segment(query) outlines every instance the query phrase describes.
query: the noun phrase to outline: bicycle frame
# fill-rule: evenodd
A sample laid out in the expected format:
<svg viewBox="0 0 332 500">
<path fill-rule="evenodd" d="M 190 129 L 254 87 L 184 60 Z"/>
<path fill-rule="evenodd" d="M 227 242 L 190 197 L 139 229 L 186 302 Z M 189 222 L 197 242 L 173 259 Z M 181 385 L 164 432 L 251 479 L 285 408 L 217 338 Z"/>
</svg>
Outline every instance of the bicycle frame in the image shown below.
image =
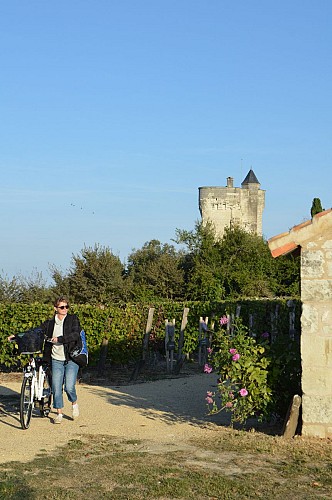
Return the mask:
<svg viewBox="0 0 332 500">
<path fill-rule="evenodd" d="M 40 401 L 43 396 L 43 388 L 45 373 L 41 363 L 37 372 L 36 365 L 36 359 L 32 356 L 29 361 L 29 363 L 24 370 L 24 378 L 31 378 L 32 380 L 31 403 L 34 405 L 35 400 Z"/>
</svg>

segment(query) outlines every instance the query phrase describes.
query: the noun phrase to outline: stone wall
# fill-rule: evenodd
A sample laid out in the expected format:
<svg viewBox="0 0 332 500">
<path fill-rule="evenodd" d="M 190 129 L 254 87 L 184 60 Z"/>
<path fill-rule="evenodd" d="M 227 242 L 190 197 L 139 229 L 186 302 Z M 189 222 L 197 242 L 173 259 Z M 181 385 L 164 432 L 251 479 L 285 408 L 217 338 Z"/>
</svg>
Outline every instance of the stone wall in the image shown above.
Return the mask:
<svg viewBox="0 0 332 500">
<path fill-rule="evenodd" d="M 329 233 L 321 234 L 306 244 L 302 244 L 301 257 L 301 297 L 303 304 L 301 323 L 302 329 L 301 342 L 303 406 L 303 428 L 302 433 L 309 436 L 332 437 L 332 229 Z"/>
</svg>

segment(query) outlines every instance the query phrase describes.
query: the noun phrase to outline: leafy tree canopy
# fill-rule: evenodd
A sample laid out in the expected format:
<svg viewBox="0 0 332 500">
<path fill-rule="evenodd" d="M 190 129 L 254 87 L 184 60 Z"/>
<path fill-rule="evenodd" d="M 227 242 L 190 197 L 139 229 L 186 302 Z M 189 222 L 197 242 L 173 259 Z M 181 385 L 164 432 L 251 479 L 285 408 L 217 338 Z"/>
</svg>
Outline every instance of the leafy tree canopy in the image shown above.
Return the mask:
<svg viewBox="0 0 332 500">
<path fill-rule="evenodd" d="M 266 241 L 261 237 L 237 227 L 226 229 L 223 239 L 216 239 L 213 226 L 197 223 L 193 232 L 177 230 L 177 242 L 187 245 L 188 252 L 184 261 L 188 291 L 192 300 L 218 300 L 243 296 L 252 297 L 273 297 L 278 288 L 277 278 L 281 277 L 277 271 L 282 268 L 272 257 Z M 300 276 L 296 274 L 293 262 L 283 261 L 285 267 L 290 266 L 293 270 L 287 274 L 289 280 L 283 282 L 283 287 L 279 287 L 279 291 L 286 293 L 292 288 L 293 280 L 297 281 Z"/>
<path fill-rule="evenodd" d="M 51 289 L 47 284 L 41 273 L 35 270 L 28 276 L 24 276 L 20 274 L 10 279 L 4 274 L 0 275 L 0 302 L 12 302 L 31 303 L 35 302 L 44 303 L 49 303 L 52 299 L 52 293 Z"/>
<path fill-rule="evenodd" d="M 145 243 L 141 249 L 135 250 L 128 256 L 127 271 L 127 278 L 132 285 L 131 290 L 135 299 L 146 299 L 154 297 L 173 299 L 182 299 L 184 292 L 184 273 L 181 267 L 182 255 L 182 251 L 177 251 L 173 245 L 163 244 L 159 241 L 155 239 Z"/>
<path fill-rule="evenodd" d="M 111 250 L 107 247 L 96 244 L 94 247 L 84 247 L 79 254 L 72 256 L 72 264 L 67 276 L 62 274 L 57 269 L 53 269 L 53 278 L 56 284 L 56 288 L 62 293 L 66 293 L 73 302 L 80 303 L 86 303 L 95 304 L 99 303 L 106 304 L 113 302 L 118 302 L 124 299 L 126 295 L 125 282 L 123 278 L 124 274 L 124 267 L 119 257 L 114 255 Z"/>
</svg>

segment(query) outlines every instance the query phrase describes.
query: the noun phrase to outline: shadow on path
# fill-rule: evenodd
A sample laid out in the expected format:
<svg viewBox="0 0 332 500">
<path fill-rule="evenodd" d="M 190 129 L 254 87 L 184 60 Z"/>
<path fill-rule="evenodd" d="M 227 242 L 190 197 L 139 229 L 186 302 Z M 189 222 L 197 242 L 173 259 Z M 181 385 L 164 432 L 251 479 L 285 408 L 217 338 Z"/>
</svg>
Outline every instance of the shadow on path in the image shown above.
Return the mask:
<svg viewBox="0 0 332 500">
<path fill-rule="evenodd" d="M 20 393 L 5 387 L 0 386 L 0 421 L 1 423 L 10 427 L 19 428 L 21 427 L 20 422 L 19 415 Z"/>
<path fill-rule="evenodd" d="M 216 375 L 206 374 L 199 374 L 186 377 L 176 378 L 123 386 L 114 386 L 106 388 L 98 386 L 85 385 L 85 389 L 94 395 L 102 398 L 108 403 L 113 406 L 118 406 L 134 408 L 143 416 L 150 419 L 156 419 L 169 423 L 179 423 L 184 422 L 200 426 L 207 423 L 215 423 L 221 425 L 230 425 L 230 415 L 223 412 L 215 415 L 208 415 L 208 410 L 205 399 L 207 391 L 215 391 L 217 387 L 217 382 Z"/>
</svg>

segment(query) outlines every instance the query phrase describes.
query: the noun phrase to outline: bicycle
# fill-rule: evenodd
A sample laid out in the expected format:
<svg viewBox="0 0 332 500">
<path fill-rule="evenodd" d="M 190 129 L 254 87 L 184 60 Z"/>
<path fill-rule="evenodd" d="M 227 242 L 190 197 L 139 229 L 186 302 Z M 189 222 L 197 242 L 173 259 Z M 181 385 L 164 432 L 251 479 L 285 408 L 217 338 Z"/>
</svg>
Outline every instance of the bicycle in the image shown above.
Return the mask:
<svg viewBox="0 0 332 500">
<path fill-rule="evenodd" d="M 35 329 L 24 333 L 20 339 L 19 335 L 13 342 L 18 342 L 18 354 L 29 354 L 29 362 L 23 369 L 23 377 L 20 396 L 20 421 L 22 429 L 25 430 L 29 428 L 32 415 L 35 407 L 39 409 L 40 417 L 48 417 L 51 407 L 52 394 L 51 387 L 51 374 L 49 366 L 43 360 L 41 354 L 44 341 L 48 341 L 40 329 Z"/>
<path fill-rule="evenodd" d="M 35 353 L 29 353 L 30 357 L 28 365 L 24 367 L 23 373 L 24 373 L 21 389 L 20 402 L 20 421 L 23 431 L 29 428 L 33 411 L 35 407 L 39 409 L 41 417 L 47 417 L 50 413 L 52 396 L 51 389 L 51 380 L 49 368 L 43 361 L 42 356 L 35 356 Z"/>
</svg>

